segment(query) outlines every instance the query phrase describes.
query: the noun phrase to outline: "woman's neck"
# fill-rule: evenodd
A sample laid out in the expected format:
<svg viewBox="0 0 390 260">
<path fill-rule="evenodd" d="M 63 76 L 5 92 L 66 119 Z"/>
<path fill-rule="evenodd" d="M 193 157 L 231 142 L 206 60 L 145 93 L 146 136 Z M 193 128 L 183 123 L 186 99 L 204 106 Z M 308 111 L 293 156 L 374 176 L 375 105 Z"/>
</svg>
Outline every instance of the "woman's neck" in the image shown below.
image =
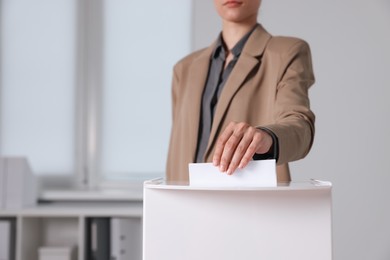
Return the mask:
<svg viewBox="0 0 390 260">
<path fill-rule="evenodd" d="M 230 50 L 235 46 L 237 42 L 253 28 L 257 22 L 258 21 L 254 21 L 246 23 L 236 23 L 228 22 L 224 21 L 223 24 L 222 35 L 227 48 Z"/>
</svg>

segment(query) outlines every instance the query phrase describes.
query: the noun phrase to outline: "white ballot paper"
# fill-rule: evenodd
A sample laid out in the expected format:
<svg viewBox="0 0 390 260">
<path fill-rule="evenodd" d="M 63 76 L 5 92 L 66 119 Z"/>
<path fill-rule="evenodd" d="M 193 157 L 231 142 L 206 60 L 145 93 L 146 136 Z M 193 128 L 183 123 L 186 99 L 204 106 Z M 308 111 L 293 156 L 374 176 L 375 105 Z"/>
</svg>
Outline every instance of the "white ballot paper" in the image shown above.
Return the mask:
<svg viewBox="0 0 390 260">
<path fill-rule="evenodd" d="M 243 169 L 237 169 L 232 175 L 228 175 L 225 173 L 220 172 L 219 168 L 210 163 L 189 163 L 189 172 L 190 186 L 207 187 L 277 187 L 276 164 L 275 158 L 270 160 L 260 160 L 252 161 Z"/>
</svg>

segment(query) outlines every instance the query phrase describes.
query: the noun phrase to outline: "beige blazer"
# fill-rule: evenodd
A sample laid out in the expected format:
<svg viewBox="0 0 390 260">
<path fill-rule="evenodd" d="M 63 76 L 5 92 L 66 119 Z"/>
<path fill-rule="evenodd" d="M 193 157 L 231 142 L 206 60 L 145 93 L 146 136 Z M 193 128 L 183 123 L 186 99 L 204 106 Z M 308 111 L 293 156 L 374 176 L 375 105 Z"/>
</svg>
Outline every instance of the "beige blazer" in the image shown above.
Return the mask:
<svg viewBox="0 0 390 260">
<path fill-rule="evenodd" d="M 309 151 L 313 142 L 315 117 L 310 108 L 308 93 L 308 89 L 314 82 L 310 50 L 308 44 L 300 39 L 288 37 L 273 37 L 259 24 L 249 38 L 221 93 L 215 112 L 208 146 L 204 158 L 206 162 L 211 162 L 217 138 L 231 121 L 240 122 L 246 122 L 253 126 L 269 128 L 277 136 L 279 144 L 279 157 L 277 163 L 278 182 L 290 181 L 289 162 L 303 158 Z M 188 163 L 194 162 L 197 145 L 202 95 L 206 81 L 210 62 L 210 57 L 215 47 L 215 43 L 207 48 L 194 52 L 181 60 L 174 66 L 172 86 L 173 121 L 166 170 L 167 179 L 171 181 L 188 181 Z"/>
</svg>

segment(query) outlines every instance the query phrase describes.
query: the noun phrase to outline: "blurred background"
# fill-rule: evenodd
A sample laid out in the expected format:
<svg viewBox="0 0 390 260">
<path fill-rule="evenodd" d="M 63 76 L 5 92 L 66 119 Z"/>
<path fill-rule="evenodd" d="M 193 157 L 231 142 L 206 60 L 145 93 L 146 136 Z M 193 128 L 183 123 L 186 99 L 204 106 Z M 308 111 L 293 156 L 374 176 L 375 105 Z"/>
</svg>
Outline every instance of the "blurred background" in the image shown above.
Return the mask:
<svg viewBox="0 0 390 260">
<path fill-rule="evenodd" d="M 171 121 L 170 94 L 172 67 L 180 58 L 194 50 L 208 46 L 219 35 L 221 24 L 210 0 L 133 1 L 129 0 L 0 0 L 0 156 L 26 156 L 34 173 L 38 175 L 43 187 L 55 187 L 68 188 L 125 187 L 154 177 L 163 176 Z M 316 82 L 310 92 L 312 108 L 317 117 L 315 143 L 308 157 L 291 165 L 294 181 L 305 181 L 311 178 L 331 181 L 333 185 L 333 214 L 334 260 L 359 259 L 390 260 L 390 204 L 390 162 L 390 116 L 390 0 L 364 0 L 321 1 L 305 0 L 263 0 L 259 20 L 271 34 L 295 36 L 305 39 L 311 46 Z"/>
</svg>

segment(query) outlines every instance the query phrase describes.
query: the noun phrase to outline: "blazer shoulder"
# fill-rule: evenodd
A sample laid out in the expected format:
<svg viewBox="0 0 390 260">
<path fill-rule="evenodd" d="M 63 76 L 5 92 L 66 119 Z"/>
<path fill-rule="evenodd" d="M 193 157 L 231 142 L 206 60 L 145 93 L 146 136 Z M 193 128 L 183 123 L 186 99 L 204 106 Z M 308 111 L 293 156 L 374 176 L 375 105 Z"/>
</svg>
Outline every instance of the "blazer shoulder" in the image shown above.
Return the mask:
<svg viewBox="0 0 390 260">
<path fill-rule="evenodd" d="M 193 52 L 180 59 L 174 66 L 175 70 L 176 69 L 179 67 L 186 67 L 189 65 L 206 51 L 208 49 L 207 47 Z"/>
<path fill-rule="evenodd" d="M 270 40 L 267 47 L 267 51 L 281 55 L 288 53 L 293 49 L 299 49 L 297 50 L 304 49 L 310 49 L 309 45 L 305 40 L 298 38 L 294 37 L 282 36 L 273 36 Z"/>
</svg>

